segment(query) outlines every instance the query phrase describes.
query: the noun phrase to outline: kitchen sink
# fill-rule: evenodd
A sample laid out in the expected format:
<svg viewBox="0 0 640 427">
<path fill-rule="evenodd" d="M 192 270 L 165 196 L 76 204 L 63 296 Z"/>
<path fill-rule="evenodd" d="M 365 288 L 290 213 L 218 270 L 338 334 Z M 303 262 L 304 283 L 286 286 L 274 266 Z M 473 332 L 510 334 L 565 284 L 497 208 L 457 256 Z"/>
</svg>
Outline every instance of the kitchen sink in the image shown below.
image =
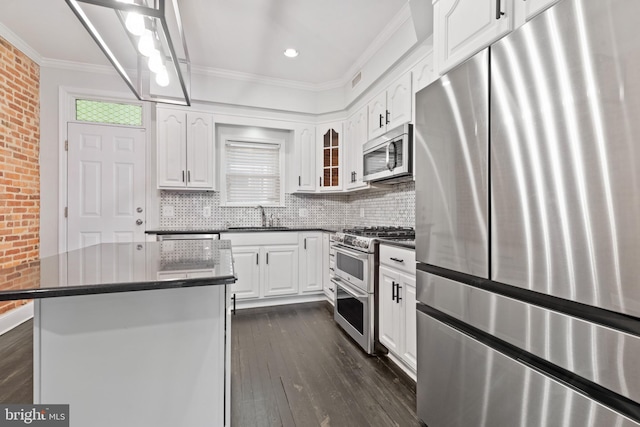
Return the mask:
<svg viewBox="0 0 640 427">
<path fill-rule="evenodd" d="M 265 227 L 257 226 L 239 226 L 235 227 L 229 227 L 226 229 L 231 230 L 256 231 L 270 231 L 289 230 L 289 227 L 275 226 L 263 226 Z"/>
</svg>

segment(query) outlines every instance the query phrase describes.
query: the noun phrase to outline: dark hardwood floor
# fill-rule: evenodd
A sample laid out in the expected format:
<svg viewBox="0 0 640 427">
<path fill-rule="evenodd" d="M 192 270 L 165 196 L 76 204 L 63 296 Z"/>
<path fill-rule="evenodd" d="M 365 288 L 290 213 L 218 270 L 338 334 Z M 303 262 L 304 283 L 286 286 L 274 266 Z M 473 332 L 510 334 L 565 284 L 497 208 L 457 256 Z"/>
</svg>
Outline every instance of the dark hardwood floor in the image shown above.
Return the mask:
<svg viewBox="0 0 640 427">
<path fill-rule="evenodd" d="M 385 358 L 367 356 L 334 322 L 330 306 L 323 302 L 238 311 L 232 320 L 232 424 L 236 426 L 420 426 L 415 411 L 415 384 Z"/>
<path fill-rule="evenodd" d="M 331 306 L 322 302 L 237 311 L 232 320 L 232 425 L 237 427 L 252 426 L 351 426 L 421 426 L 415 414 L 415 384 L 385 358 L 371 357 L 363 353 L 333 321 Z M 32 322 L 29 321 L 0 337 L 0 403 L 32 403 L 33 360 Z"/>
<path fill-rule="evenodd" d="M 0 403 L 33 403 L 33 321 L 30 320 L 0 336 Z"/>
</svg>

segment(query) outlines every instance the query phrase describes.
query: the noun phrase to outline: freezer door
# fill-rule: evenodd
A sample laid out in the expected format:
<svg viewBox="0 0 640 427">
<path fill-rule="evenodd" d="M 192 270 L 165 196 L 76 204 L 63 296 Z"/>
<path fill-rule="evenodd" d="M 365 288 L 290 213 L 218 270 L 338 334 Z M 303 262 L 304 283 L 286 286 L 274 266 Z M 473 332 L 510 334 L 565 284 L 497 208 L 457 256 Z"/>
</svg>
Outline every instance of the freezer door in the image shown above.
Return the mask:
<svg viewBox="0 0 640 427">
<path fill-rule="evenodd" d="M 491 110 L 492 280 L 634 316 L 640 318 L 640 159 L 640 81 L 637 70 L 640 63 L 637 32 L 640 27 L 640 2 L 635 0 L 610 1 L 564 0 L 491 47 Z"/>
<path fill-rule="evenodd" d="M 517 300 L 418 270 L 417 275 L 417 299 L 423 303 L 502 340 L 636 402 L 640 402 L 640 370 L 637 362 L 640 351 L 640 337 Z"/>
<path fill-rule="evenodd" d="M 482 277 L 488 278 L 488 241 L 487 236 L 488 184 L 488 52 L 486 49 L 416 94 L 415 150 L 416 158 L 416 255 L 417 261 Z"/>
<path fill-rule="evenodd" d="M 419 418 L 429 426 L 448 427 L 461 427 L 476 426 L 481 427 L 508 426 L 512 427 L 551 426 L 575 427 L 598 426 L 639 427 L 637 423 L 512 358 L 501 353 L 452 327 L 418 310 L 417 314 L 418 344 L 418 365 L 417 406 Z"/>
</svg>

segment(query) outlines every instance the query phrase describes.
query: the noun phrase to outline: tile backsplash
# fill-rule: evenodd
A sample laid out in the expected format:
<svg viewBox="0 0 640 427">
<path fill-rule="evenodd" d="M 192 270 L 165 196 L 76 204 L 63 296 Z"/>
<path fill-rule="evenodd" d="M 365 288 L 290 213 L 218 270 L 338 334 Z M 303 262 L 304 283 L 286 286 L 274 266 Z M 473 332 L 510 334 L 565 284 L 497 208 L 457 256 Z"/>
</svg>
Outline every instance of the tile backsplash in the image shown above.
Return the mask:
<svg viewBox="0 0 640 427">
<path fill-rule="evenodd" d="M 347 226 L 396 225 L 407 226 L 415 226 L 415 182 L 411 182 L 370 189 L 355 193 L 333 195 L 313 194 L 285 194 L 285 207 L 265 207 L 267 218 L 273 217 L 275 225 L 294 227 L 316 226 L 337 229 Z M 220 196 L 218 192 L 188 192 L 162 191 L 160 199 L 160 228 L 173 229 L 215 229 L 233 226 L 258 226 L 262 223 L 259 209 L 252 207 L 220 207 Z"/>
</svg>

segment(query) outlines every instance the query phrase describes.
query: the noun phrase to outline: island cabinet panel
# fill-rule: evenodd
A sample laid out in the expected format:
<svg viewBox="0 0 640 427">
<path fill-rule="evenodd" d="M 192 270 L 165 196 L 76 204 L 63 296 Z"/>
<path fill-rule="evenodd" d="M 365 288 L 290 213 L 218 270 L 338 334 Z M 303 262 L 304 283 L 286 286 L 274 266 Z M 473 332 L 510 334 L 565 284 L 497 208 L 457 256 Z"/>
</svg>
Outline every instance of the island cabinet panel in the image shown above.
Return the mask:
<svg viewBox="0 0 640 427">
<path fill-rule="evenodd" d="M 70 405 L 71 426 L 111 427 L 127 425 L 141 427 L 189 427 L 230 425 L 229 416 L 225 417 L 225 376 L 230 367 L 225 337 L 227 285 L 219 285 L 41 299 L 35 301 L 34 328 L 34 404 L 63 403 Z"/>
</svg>

